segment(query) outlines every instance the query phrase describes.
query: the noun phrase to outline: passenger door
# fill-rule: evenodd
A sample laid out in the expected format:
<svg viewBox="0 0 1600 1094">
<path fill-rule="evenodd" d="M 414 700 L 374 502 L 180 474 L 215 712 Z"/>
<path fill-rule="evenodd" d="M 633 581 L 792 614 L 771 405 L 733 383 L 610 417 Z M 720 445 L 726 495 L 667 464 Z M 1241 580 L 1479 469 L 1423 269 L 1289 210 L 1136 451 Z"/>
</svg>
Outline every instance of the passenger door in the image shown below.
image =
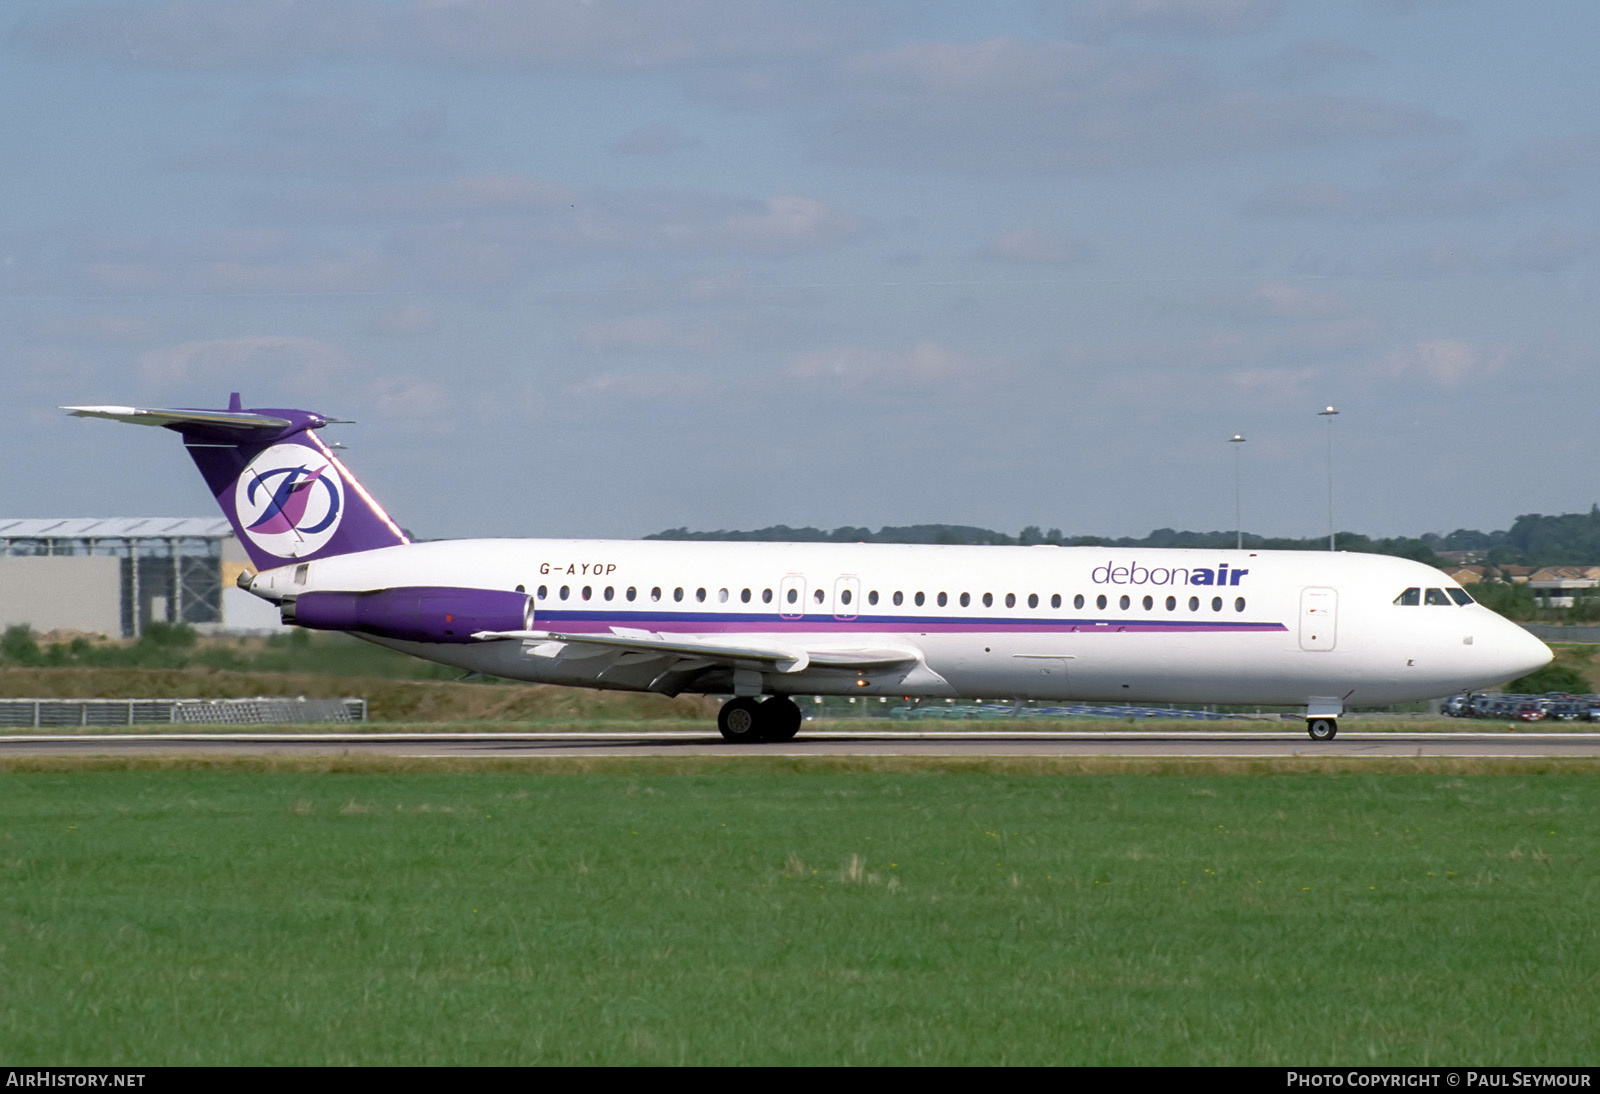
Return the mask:
<svg viewBox="0 0 1600 1094">
<path fill-rule="evenodd" d="M 1337 623 L 1337 590 L 1325 587 L 1306 587 L 1301 590 L 1299 638 L 1301 649 L 1308 651 L 1327 651 L 1335 648 Z"/>
</svg>

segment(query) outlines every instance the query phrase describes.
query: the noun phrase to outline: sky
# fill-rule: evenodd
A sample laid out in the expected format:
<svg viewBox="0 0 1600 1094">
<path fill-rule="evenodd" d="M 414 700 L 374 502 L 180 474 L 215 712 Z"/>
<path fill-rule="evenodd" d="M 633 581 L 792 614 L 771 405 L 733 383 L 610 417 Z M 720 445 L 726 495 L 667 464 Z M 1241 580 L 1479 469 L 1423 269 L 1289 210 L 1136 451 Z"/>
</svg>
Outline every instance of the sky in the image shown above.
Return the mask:
<svg viewBox="0 0 1600 1094">
<path fill-rule="evenodd" d="M 212 503 L 174 436 L 63 416 L 58 405 L 226 406 L 301 408 L 356 422 L 323 431 L 400 523 L 420 536 L 639 536 L 659 530 L 940 523 L 1134 537 L 1156 528 L 1233 529 L 1280 537 L 1327 534 L 1331 465 L 1335 524 L 1377 537 L 1507 527 L 1519 514 L 1586 511 L 1600 496 L 1593 450 L 1600 361 L 1599 6 L 1590 1 L 1386 0 L 1083 0 L 1079 2 L 459 0 L 11 0 L 1 9 L 0 392 L 9 411 L 0 517 L 212 515 Z"/>
</svg>

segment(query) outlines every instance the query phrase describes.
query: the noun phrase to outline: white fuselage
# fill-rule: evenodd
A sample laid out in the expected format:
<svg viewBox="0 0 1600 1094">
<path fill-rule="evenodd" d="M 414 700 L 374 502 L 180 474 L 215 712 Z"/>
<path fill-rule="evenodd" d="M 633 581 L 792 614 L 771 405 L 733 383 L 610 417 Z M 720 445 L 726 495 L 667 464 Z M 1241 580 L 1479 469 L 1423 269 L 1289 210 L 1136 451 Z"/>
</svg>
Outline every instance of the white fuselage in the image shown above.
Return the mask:
<svg viewBox="0 0 1600 1094">
<path fill-rule="evenodd" d="M 1459 595 L 1459 586 L 1433 567 L 1394 557 L 1346 553 L 1025 547 L 565 540 L 469 540 L 418 543 L 350 554 L 265 571 L 251 590 L 277 602 L 311 591 L 364 591 L 412 585 L 525 591 L 534 598 L 534 628 L 563 635 L 562 643 L 502 638 L 463 645 L 374 639 L 417 656 L 487 674 L 579 687 L 730 692 L 729 672 L 683 659 L 669 680 L 649 654 L 584 644 L 573 636 L 643 634 L 708 641 L 761 640 L 817 652 L 848 649 L 906 650 L 901 663 L 843 668 L 820 657 L 789 671 L 756 664 L 761 690 L 779 694 L 842 694 L 1218 703 L 1380 705 L 1494 685 L 1548 663 L 1550 651 L 1520 628 Z M 1421 590 L 1414 603 L 1397 603 L 1407 589 Z"/>
</svg>

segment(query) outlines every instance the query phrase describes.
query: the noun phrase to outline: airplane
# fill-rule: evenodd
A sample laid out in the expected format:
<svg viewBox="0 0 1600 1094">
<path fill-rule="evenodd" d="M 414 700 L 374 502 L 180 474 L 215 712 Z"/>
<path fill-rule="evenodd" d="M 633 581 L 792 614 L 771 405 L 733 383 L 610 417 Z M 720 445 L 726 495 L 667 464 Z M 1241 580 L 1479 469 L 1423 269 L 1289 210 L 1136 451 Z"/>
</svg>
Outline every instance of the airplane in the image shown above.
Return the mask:
<svg viewBox="0 0 1600 1094">
<path fill-rule="evenodd" d="M 413 542 L 317 434 L 340 420 L 296 409 L 245 409 L 236 392 L 225 409 L 63 406 L 70 415 L 167 428 L 178 433 L 255 566 L 237 584 L 278 607 L 286 624 L 341 632 L 471 673 L 576 687 L 732 696 L 719 708 L 718 729 L 729 742 L 792 740 L 804 720 L 794 696 L 827 695 L 1304 706 L 1309 737 L 1331 742 L 1345 708 L 1423 700 L 1501 683 L 1549 664 L 1553 653 L 1525 630 L 1475 602 L 1463 588 L 1434 567 L 1402 558 L 1345 552 L 675 541 L 480 539 Z"/>
</svg>

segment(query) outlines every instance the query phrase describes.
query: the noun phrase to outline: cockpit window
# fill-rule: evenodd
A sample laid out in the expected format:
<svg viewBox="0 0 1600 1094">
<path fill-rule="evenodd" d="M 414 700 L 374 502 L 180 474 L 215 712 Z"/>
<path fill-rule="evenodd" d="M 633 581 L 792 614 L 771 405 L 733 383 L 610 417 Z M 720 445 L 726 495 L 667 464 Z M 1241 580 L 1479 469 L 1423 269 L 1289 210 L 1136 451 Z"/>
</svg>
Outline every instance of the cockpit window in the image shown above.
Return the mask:
<svg viewBox="0 0 1600 1094">
<path fill-rule="evenodd" d="M 1470 594 L 1464 589 L 1457 587 L 1450 587 L 1447 591 L 1450 596 L 1454 601 L 1458 605 L 1464 606 L 1473 602 Z"/>
<path fill-rule="evenodd" d="M 1425 604 L 1432 606 L 1451 606 L 1451 601 L 1443 589 L 1437 588 L 1428 588 L 1425 592 Z"/>
<path fill-rule="evenodd" d="M 1405 590 L 1394 599 L 1394 604 L 1402 606 L 1417 606 L 1420 602 L 1421 590 L 1417 587 L 1413 587 Z"/>
</svg>

